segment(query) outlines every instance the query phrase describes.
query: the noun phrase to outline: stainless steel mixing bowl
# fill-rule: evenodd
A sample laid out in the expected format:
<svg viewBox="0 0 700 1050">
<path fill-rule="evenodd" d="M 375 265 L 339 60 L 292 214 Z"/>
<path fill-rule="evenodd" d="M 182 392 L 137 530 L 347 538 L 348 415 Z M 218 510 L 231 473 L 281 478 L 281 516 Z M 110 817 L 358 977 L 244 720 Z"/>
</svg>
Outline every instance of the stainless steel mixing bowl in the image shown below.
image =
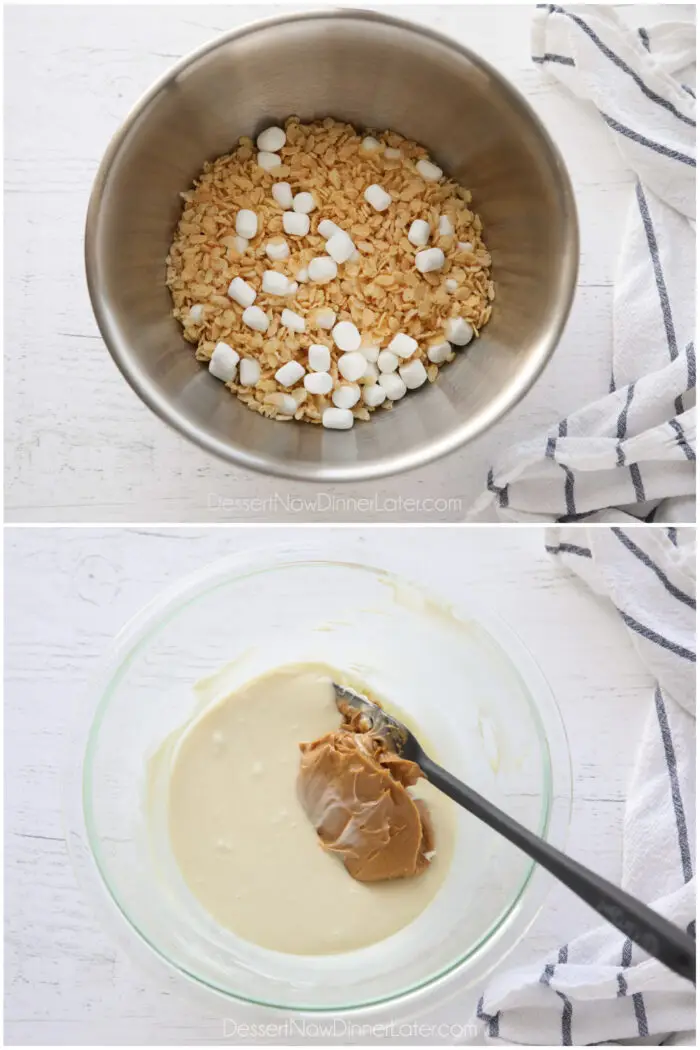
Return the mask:
<svg viewBox="0 0 700 1050">
<path fill-rule="evenodd" d="M 106 345 L 131 386 L 160 417 L 207 450 L 240 465 L 275 475 L 326 482 L 375 478 L 425 464 L 481 434 L 519 401 L 538 377 L 555 347 L 569 312 L 577 275 L 578 237 L 574 197 L 562 159 L 543 126 L 520 94 L 481 58 L 444 36 L 385 15 L 364 11 L 300 12 L 250 25 L 219 38 L 179 63 L 141 100 L 111 143 L 98 173 L 89 206 L 86 233 L 86 268 L 93 308 Z M 171 300 L 165 284 L 165 259 L 181 207 L 180 192 L 189 187 L 205 161 L 227 152 L 240 134 L 252 135 L 292 114 L 306 120 L 330 115 L 362 127 L 391 128 L 425 145 L 442 168 L 472 191 L 492 256 L 496 298 L 492 319 L 477 340 L 440 374 L 438 381 L 409 396 L 389 413 L 382 412 L 348 432 L 334 432 L 306 424 L 274 423 L 247 409 L 198 363 L 171 313 Z"/>
</svg>

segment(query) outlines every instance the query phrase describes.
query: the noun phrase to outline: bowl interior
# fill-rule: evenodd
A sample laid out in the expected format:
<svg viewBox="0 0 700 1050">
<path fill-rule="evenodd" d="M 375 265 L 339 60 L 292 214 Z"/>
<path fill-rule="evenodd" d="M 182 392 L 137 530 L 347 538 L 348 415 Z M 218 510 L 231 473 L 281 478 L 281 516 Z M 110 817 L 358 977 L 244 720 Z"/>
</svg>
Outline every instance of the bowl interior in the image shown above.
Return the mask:
<svg viewBox="0 0 700 1050">
<path fill-rule="evenodd" d="M 213 452 L 266 471 L 321 480 L 377 476 L 428 461 L 480 433 L 521 397 L 547 361 L 567 316 L 577 265 L 576 217 L 569 181 L 557 151 L 523 98 L 481 60 L 427 30 L 372 13 L 340 12 L 291 16 L 254 25 L 215 42 L 165 79 L 146 99 L 111 146 L 98 177 L 88 217 L 87 244 L 88 277 L 95 310 L 105 339 L 130 382 L 158 413 Z M 173 316 L 165 279 L 165 260 L 182 204 L 178 194 L 189 187 L 205 161 L 227 152 L 240 134 L 250 135 L 294 113 L 306 120 L 330 115 L 362 127 L 394 129 L 424 144 L 448 173 L 473 191 L 474 207 L 483 220 L 497 294 L 493 315 L 483 334 L 433 384 L 410 397 L 393 413 L 377 413 L 371 424 L 340 434 L 317 427 L 276 425 L 245 408 L 197 363 Z"/>
<path fill-rule="evenodd" d="M 483 955 L 497 944 L 502 955 L 518 936 L 511 922 L 522 906 L 532 866 L 526 857 L 469 815 L 459 810 L 455 853 L 445 882 L 424 912 L 399 933 L 360 951 L 321 957 L 286 955 L 255 946 L 218 927 L 189 893 L 174 864 L 165 830 L 165 802 L 147 786 L 147 764 L 166 736 L 186 721 L 194 709 L 193 685 L 228 664 L 227 689 L 283 663 L 323 661 L 351 673 L 400 706 L 419 728 L 435 758 L 537 833 L 546 834 L 552 802 L 552 768 L 546 728 L 547 694 L 534 666 L 506 654 L 516 642 L 506 634 L 499 637 L 479 619 L 458 616 L 418 590 L 381 571 L 356 565 L 289 559 L 282 564 L 245 573 L 220 572 L 181 592 L 119 639 L 114 663 L 91 729 L 84 765 L 83 802 L 88 839 L 104 882 L 128 923 L 168 962 L 200 982 L 239 999 L 298 1010 L 350 1009 L 392 999 L 429 984 L 461 964 L 460 982 L 466 985 L 483 973 Z"/>
</svg>

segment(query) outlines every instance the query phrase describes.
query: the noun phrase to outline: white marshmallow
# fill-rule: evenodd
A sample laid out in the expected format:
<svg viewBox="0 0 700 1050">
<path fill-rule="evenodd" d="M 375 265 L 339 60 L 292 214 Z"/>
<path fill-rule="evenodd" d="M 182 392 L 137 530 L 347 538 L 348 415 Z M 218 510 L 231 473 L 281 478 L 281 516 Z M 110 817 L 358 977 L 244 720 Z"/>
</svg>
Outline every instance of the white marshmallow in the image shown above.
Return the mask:
<svg viewBox="0 0 700 1050">
<path fill-rule="evenodd" d="M 393 160 L 396 159 L 400 159 L 402 155 L 400 149 L 392 147 L 387 147 L 384 152 L 385 158 Z"/>
<path fill-rule="evenodd" d="M 239 254 L 243 254 L 247 250 L 249 246 L 249 240 L 236 234 L 234 238 L 234 248 Z"/>
<path fill-rule="evenodd" d="M 448 215 L 441 215 L 439 219 L 438 230 L 438 234 L 441 236 L 445 236 L 454 234 L 454 227 Z"/>
<path fill-rule="evenodd" d="M 295 281 L 288 282 L 287 295 L 292 296 L 296 295 L 299 287 L 298 283 Z"/>
<path fill-rule="evenodd" d="M 378 384 L 366 386 L 363 391 L 363 401 L 370 407 L 375 408 L 382 404 L 386 398 L 386 391 Z"/>
<path fill-rule="evenodd" d="M 376 364 L 380 350 L 378 346 L 361 346 L 360 351 L 368 362 Z"/>
<path fill-rule="evenodd" d="M 216 378 L 225 383 L 230 382 L 235 376 L 238 363 L 241 355 L 227 344 L 219 341 L 216 345 L 209 363 L 209 372 Z"/>
<path fill-rule="evenodd" d="M 323 238 L 327 240 L 335 234 L 341 232 L 343 232 L 340 227 L 329 219 L 322 219 L 318 225 L 318 232 Z"/>
<path fill-rule="evenodd" d="M 283 228 L 287 234 L 295 236 L 306 236 L 310 228 L 310 221 L 309 216 L 293 211 L 285 211 L 283 215 Z"/>
<path fill-rule="evenodd" d="M 448 278 L 445 282 L 445 287 L 447 291 L 452 293 L 456 291 L 459 286 L 457 281 L 452 278 Z"/>
<path fill-rule="evenodd" d="M 243 322 L 249 327 L 255 330 L 263 332 L 269 327 L 270 319 L 259 306 L 249 306 L 243 313 L 242 318 Z"/>
<path fill-rule="evenodd" d="M 377 184 L 372 184 L 364 191 L 364 199 L 375 210 L 379 212 L 385 211 L 392 204 L 392 199 L 390 195 L 384 188 Z"/>
<path fill-rule="evenodd" d="M 453 344 L 459 346 L 465 346 L 472 340 L 474 332 L 471 326 L 468 322 L 461 318 L 450 318 L 447 322 L 445 328 L 445 335 L 448 341 Z"/>
<path fill-rule="evenodd" d="M 293 331 L 301 333 L 304 332 L 306 327 L 305 320 L 302 316 L 288 309 L 283 309 L 281 316 L 281 322 L 283 326 L 288 328 Z"/>
<path fill-rule="evenodd" d="M 327 395 L 333 388 L 333 379 L 329 373 L 324 371 L 318 371 L 306 375 L 304 379 L 304 386 L 309 393 L 319 395 Z"/>
<path fill-rule="evenodd" d="M 274 392 L 265 396 L 265 403 L 274 407 L 283 415 L 288 416 L 294 416 L 298 406 L 294 397 L 289 394 L 278 392 Z"/>
<path fill-rule="evenodd" d="M 417 341 L 413 338 L 403 333 L 398 333 L 390 342 L 387 349 L 401 358 L 408 358 L 415 352 L 418 347 Z"/>
<path fill-rule="evenodd" d="M 256 143 L 258 149 L 262 151 L 277 152 L 286 144 L 286 133 L 280 126 L 270 126 L 264 130 L 257 136 Z"/>
<path fill-rule="evenodd" d="M 305 373 L 305 368 L 298 362 L 293 360 L 286 363 L 277 370 L 274 377 L 281 386 L 290 387 L 296 384 L 302 377 Z"/>
<path fill-rule="evenodd" d="M 337 313 L 329 307 L 320 307 L 313 311 L 312 315 L 312 323 L 319 328 L 330 331 L 335 325 Z"/>
<path fill-rule="evenodd" d="M 365 371 L 362 377 L 363 380 L 372 380 L 376 383 L 379 374 L 378 369 L 376 364 L 368 361 L 366 363 Z"/>
<path fill-rule="evenodd" d="M 257 294 L 254 288 L 251 286 L 240 277 L 236 277 L 230 283 L 227 294 L 232 299 L 244 307 L 250 307 L 255 301 Z"/>
<path fill-rule="evenodd" d="M 315 283 L 324 284 L 334 280 L 337 276 L 337 265 L 334 259 L 329 256 L 320 256 L 312 259 L 308 265 L 308 273 L 310 281 Z"/>
<path fill-rule="evenodd" d="M 284 261 L 290 256 L 290 250 L 286 241 L 280 238 L 268 242 L 265 247 L 265 251 L 268 258 L 272 261 Z"/>
<path fill-rule="evenodd" d="M 354 420 L 351 410 L 332 407 L 325 409 L 322 415 L 322 425 L 326 428 L 331 429 L 344 430 L 352 428 Z"/>
<path fill-rule="evenodd" d="M 357 328 L 352 322 L 342 321 L 335 325 L 332 331 L 332 337 L 337 347 L 344 352 L 351 352 L 359 349 L 361 342 L 361 337 Z"/>
<path fill-rule="evenodd" d="M 443 251 L 439 248 L 429 248 L 417 253 L 415 257 L 415 265 L 417 270 L 422 273 L 426 273 L 439 270 L 444 266 L 445 258 Z"/>
<path fill-rule="evenodd" d="M 405 384 L 398 374 L 393 373 L 391 374 L 385 374 L 380 376 L 378 382 L 384 391 L 389 399 L 393 401 L 398 400 L 404 396 L 407 389 Z"/>
<path fill-rule="evenodd" d="M 293 208 L 295 212 L 303 214 L 308 214 L 314 210 L 316 205 L 313 195 L 308 192 L 300 192 L 295 195 L 293 201 Z"/>
<path fill-rule="evenodd" d="M 276 202 L 284 209 L 291 209 L 293 205 L 293 193 L 289 182 L 279 182 L 272 185 L 272 194 Z"/>
<path fill-rule="evenodd" d="M 358 350 L 353 352 L 345 353 L 338 359 L 338 371 L 343 378 L 353 383 L 360 379 L 364 374 L 367 363 L 363 355 Z"/>
<path fill-rule="evenodd" d="M 344 384 L 337 387 L 332 394 L 332 399 L 333 403 L 337 408 L 346 409 L 352 408 L 359 402 L 361 395 L 361 391 L 359 386 L 355 384 Z"/>
<path fill-rule="evenodd" d="M 261 366 L 257 360 L 249 358 L 245 358 L 240 361 L 239 377 L 239 381 L 242 386 L 251 387 L 255 386 L 259 380 L 261 375 Z"/>
<path fill-rule="evenodd" d="M 416 170 L 422 177 L 428 181 L 439 181 L 443 175 L 443 171 L 436 165 L 431 162 L 421 158 L 416 164 Z"/>
<path fill-rule="evenodd" d="M 203 319 L 204 306 L 201 304 L 193 304 L 190 308 L 188 315 L 188 319 L 189 323 L 199 324 Z"/>
<path fill-rule="evenodd" d="M 297 282 L 302 283 L 308 282 L 309 278 L 308 269 L 304 267 L 295 273 L 295 278 Z"/>
<path fill-rule="evenodd" d="M 448 356 L 452 353 L 452 349 L 450 343 L 446 341 L 431 345 L 428 349 L 427 354 L 429 361 L 440 364 L 447 360 Z"/>
<path fill-rule="evenodd" d="M 399 368 L 399 375 L 408 389 L 416 389 L 424 384 L 428 378 L 426 370 L 421 360 L 417 358 L 406 365 Z"/>
<path fill-rule="evenodd" d="M 348 261 L 352 256 L 356 249 L 354 243 L 349 235 L 345 232 L 341 230 L 329 237 L 326 243 L 326 248 L 328 255 L 332 257 L 337 264 L 342 264 Z"/>
<path fill-rule="evenodd" d="M 418 247 L 423 247 L 428 243 L 430 236 L 430 226 L 428 222 L 424 220 L 417 219 L 412 222 L 407 235 L 410 242 Z"/>
<path fill-rule="evenodd" d="M 399 359 L 396 354 L 388 350 L 382 350 L 378 356 L 377 364 L 379 371 L 386 374 L 395 372 L 399 365 Z"/>
<path fill-rule="evenodd" d="M 330 349 L 326 346 L 322 344 L 313 344 L 309 347 L 308 354 L 308 364 L 310 369 L 315 372 L 326 372 L 330 369 L 331 361 L 331 356 Z"/>
<path fill-rule="evenodd" d="M 360 148 L 368 152 L 375 152 L 382 149 L 382 143 L 372 136 L 367 136 L 362 140 Z"/>
<path fill-rule="evenodd" d="M 466 253 L 473 253 L 473 246 L 472 242 L 458 242 L 458 249 Z"/>
<path fill-rule="evenodd" d="M 289 287 L 289 280 L 285 275 L 272 270 L 267 270 L 263 272 L 262 285 L 262 291 L 268 294 L 278 296 L 286 295 Z"/>
<path fill-rule="evenodd" d="M 281 159 L 276 153 L 267 151 L 259 151 L 256 158 L 258 166 L 267 171 L 271 171 L 281 166 Z"/>
<path fill-rule="evenodd" d="M 258 225 L 258 221 L 256 213 L 248 209 L 241 209 L 237 214 L 235 222 L 235 228 L 238 235 L 249 240 L 256 236 Z"/>
</svg>

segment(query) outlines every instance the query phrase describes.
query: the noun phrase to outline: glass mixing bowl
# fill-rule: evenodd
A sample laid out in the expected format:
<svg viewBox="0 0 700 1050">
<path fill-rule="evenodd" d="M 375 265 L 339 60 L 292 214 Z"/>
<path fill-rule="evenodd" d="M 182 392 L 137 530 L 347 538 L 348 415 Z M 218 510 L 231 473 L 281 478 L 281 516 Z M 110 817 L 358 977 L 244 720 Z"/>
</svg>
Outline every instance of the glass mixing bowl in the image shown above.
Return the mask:
<svg viewBox="0 0 700 1050">
<path fill-rule="evenodd" d="M 446 878 L 433 901 L 408 927 L 372 946 L 348 953 L 315 957 L 276 953 L 246 942 L 216 924 L 191 896 L 174 865 L 166 833 L 154 835 L 147 804 L 147 764 L 166 736 L 186 721 L 195 707 L 193 685 L 229 663 L 228 684 L 233 687 L 277 665 L 321 661 L 349 672 L 405 711 L 438 761 L 537 833 L 561 847 L 568 823 L 571 797 L 569 751 L 558 709 L 538 667 L 511 630 L 487 611 L 428 594 L 422 581 L 411 583 L 383 569 L 338 556 L 349 548 L 340 530 L 324 541 L 251 553 L 206 566 L 149 604 L 116 637 L 92 693 L 90 717 L 82 725 L 73 775 L 73 811 L 69 818 L 72 853 L 82 850 L 81 871 L 106 893 L 131 931 L 176 970 L 231 999 L 289 1011 L 342 1012 L 412 1000 L 414 1008 L 425 993 L 466 987 L 480 979 L 517 943 L 538 912 L 550 881 L 528 858 L 465 811 L 458 810 L 455 852 Z"/>
</svg>

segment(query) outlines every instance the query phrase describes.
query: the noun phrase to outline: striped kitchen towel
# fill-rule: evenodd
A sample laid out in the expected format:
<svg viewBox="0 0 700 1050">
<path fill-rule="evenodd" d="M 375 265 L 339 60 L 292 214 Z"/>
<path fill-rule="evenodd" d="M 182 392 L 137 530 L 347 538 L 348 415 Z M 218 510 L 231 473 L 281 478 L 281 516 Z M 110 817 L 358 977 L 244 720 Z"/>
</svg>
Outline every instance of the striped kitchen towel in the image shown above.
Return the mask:
<svg viewBox="0 0 700 1050">
<path fill-rule="evenodd" d="M 635 32 L 623 24 L 611 6 L 564 7 L 539 4 L 533 27 L 533 60 L 583 101 L 594 105 L 636 176 L 614 289 L 612 365 L 609 390 L 596 402 L 580 408 L 544 435 L 515 446 L 488 472 L 487 487 L 470 512 L 471 518 L 572 522 L 613 508 L 619 522 L 621 509 L 638 519 L 664 521 L 695 520 L 696 411 L 695 304 L 695 98 L 684 71 L 695 62 L 695 33 L 693 23 L 670 23 Z"/>
<path fill-rule="evenodd" d="M 695 532 L 694 528 L 586 527 L 578 525 L 548 528 L 546 544 L 551 554 L 618 610 L 641 663 L 656 681 L 626 803 L 623 830 L 621 885 L 695 937 Z M 491 982 L 479 1003 L 477 1014 L 485 1024 L 485 1035 L 513 1043 L 578 1046 L 610 1041 L 645 1038 L 655 1046 L 670 1036 L 677 1045 L 694 1045 L 695 987 L 648 956 L 613 927 L 605 924 L 573 940 L 538 964 L 499 975 Z M 620 747 L 635 746 L 632 741 L 620 741 Z"/>
</svg>

